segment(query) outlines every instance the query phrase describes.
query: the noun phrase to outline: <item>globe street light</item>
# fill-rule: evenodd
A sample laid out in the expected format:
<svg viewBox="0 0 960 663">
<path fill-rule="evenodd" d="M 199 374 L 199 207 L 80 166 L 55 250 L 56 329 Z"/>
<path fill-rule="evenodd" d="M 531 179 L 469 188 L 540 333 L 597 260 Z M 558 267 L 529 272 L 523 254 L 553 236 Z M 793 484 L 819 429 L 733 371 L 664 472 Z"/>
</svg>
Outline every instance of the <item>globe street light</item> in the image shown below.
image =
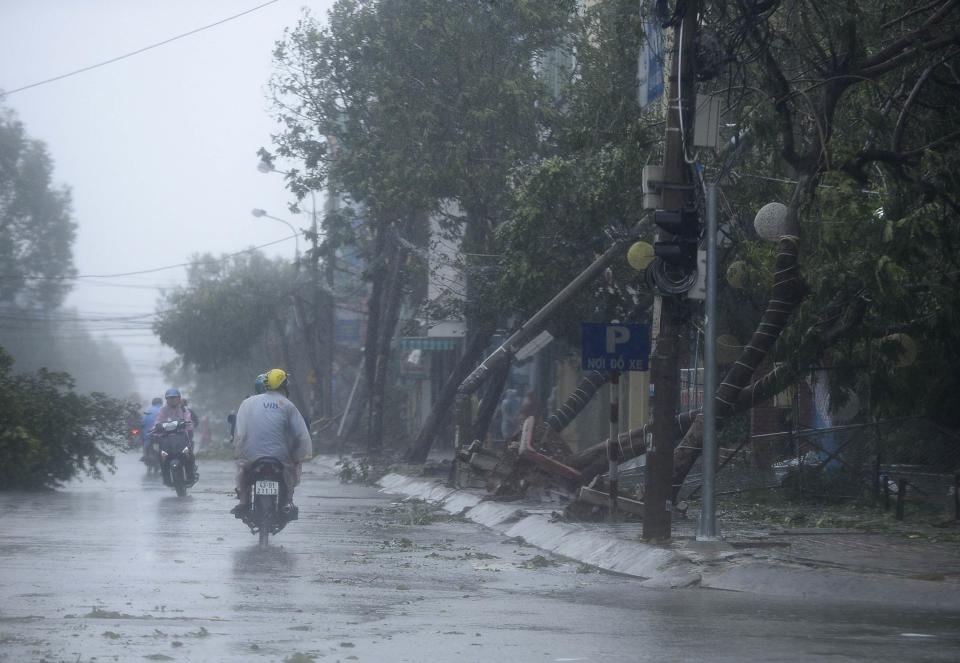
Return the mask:
<svg viewBox="0 0 960 663">
<path fill-rule="evenodd" d="M 262 158 L 258 163 L 256 167 L 259 172 L 264 174 L 273 173 L 277 173 L 289 178 L 291 173 L 287 171 L 280 170 L 274 167 L 272 163 Z M 315 191 L 311 188 L 309 192 L 310 192 L 312 204 L 312 230 L 315 234 L 317 231 L 317 215 Z"/>
<path fill-rule="evenodd" d="M 295 241 L 295 261 L 298 266 L 300 261 L 299 236 L 299 233 L 290 222 L 284 219 L 270 215 L 264 209 L 254 208 L 251 212 L 253 216 L 258 218 L 265 217 L 282 223 L 288 226 L 294 235 Z"/>
</svg>

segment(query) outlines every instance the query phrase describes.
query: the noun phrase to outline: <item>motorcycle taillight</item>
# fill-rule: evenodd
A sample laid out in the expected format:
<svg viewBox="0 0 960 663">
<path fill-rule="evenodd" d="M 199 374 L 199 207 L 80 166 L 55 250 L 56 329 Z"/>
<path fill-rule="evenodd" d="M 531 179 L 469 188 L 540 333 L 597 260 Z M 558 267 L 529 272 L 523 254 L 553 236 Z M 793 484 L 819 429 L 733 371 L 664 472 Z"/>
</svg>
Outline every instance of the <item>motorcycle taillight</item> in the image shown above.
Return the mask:
<svg viewBox="0 0 960 663">
<path fill-rule="evenodd" d="M 261 467 L 258 473 L 261 478 L 272 479 L 276 477 L 276 473 L 275 468 L 271 465 L 266 465 Z"/>
</svg>

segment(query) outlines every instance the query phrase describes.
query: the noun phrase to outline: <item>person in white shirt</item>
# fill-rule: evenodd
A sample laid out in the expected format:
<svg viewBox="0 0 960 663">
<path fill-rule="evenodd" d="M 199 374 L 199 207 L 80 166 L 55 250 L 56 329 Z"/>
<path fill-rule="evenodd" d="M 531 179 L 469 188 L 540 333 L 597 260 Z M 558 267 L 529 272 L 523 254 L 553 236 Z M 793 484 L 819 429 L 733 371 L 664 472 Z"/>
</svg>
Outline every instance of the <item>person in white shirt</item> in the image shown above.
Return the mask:
<svg viewBox="0 0 960 663">
<path fill-rule="evenodd" d="M 240 502 L 231 512 L 239 518 L 250 509 L 249 491 L 244 490 L 246 470 L 259 458 L 272 457 L 282 462 L 284 467 L 284 478 L 291 507 L 294 488 L 299 484 L 302 463 L 312 457 L 312 442 L 306 422 L 297 408 L 289 399 L 287 373 L 281 369 L 272 369 L 265 374 L 264 393 L 251 396 L 244 400 L 237 411 L 234 443 L 237 468 L 236 479 L 236 489 Z"/>
</svg>

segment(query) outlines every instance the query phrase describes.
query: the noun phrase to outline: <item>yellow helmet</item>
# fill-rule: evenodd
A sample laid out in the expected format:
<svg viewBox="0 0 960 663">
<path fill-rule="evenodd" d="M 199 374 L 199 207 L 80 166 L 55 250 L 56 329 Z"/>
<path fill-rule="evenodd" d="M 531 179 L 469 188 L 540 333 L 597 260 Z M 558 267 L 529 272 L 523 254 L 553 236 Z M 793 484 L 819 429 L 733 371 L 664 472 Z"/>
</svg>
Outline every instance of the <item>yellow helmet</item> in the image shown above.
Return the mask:
<svg viewBox="0 0 960 663">
<path fill-rule="evenodd" d="M 286 384 L 288 376 L 284 370 L 277 368 L 268 371 L 265 375 L 265 386 L 267 390 L 278 390 Z"/>
</svg>

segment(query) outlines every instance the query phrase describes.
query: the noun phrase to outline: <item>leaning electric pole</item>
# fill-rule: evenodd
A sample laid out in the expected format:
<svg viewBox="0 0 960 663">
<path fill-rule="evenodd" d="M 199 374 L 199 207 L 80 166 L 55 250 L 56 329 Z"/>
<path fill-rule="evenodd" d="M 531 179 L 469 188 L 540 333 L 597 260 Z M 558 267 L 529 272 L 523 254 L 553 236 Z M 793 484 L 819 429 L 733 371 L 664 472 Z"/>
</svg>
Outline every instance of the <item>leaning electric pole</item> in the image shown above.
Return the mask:
<svg viewBox="0 0 960 663">
<path fill-rule="evenodd" d="M 653 441 L 647 453 L 644 501 L 643 538 L 650 540 L 667 540 L 671 535 L 673 453 L 679 432 L 676 422 L 679 402 L 679 371 L 680 351 L 686 330 L 681 314 L 684 306 L 681 287 L 676 294 L 670 294 L 661 289 L 656 300 L 653 333 L 655 346 L 651 361 L 651 381 L 655 388 L 652 431 Z M 687 160 L 687 141 L 684 132 L 691 129 L 696 96 L 695 79 L 695 46 L 701 0 L 688 0 L 677 5 L 685 7 L 684 13 L 674 21 L 674 34 L 668 90 L 668 103 L 661 200 L 663 218 L 677 218 L 676 223 L 657 223 L 663 230 L 675 224 L 676 232 L 659 232 L 658 245 L 679 252 L 678 263 L 686 259 L 683 232 L 686 211 L 695 208 L 695 195 Z"/>
</svg>

